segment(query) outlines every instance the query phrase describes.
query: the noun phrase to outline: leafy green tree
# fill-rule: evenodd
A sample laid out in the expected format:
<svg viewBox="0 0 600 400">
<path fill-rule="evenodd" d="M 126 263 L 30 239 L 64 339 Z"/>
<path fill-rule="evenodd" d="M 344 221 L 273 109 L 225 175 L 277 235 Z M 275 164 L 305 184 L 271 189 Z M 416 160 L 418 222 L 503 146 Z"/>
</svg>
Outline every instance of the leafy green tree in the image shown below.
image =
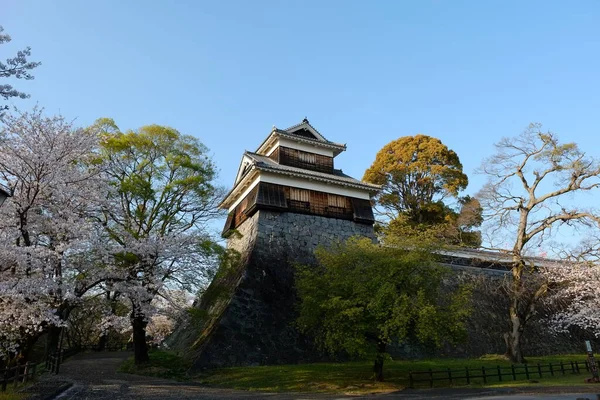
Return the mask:
<svg viewBox="0 0 600 400">
<path fill-rule="evenodd" d="M 439 140 L 425 135 L 402 137 L 387 144 L 377 154 L 375 160 L 365 173 L 363 180 L 383 186 L 381 191 L 374 199 L 379 212 L 386 218 L 394 230 L 409 233 L 413 230 L 421 230 L 433 229 L 438 237 L 450 244 L 462 244 L 477 248 L 480 244 L 480 236 L 472 229 L 481 223 L 481 216 L 472 212 L 480 209 L 476 200 L 469 197 L 459 198 L 458 193 L 467 187 L 468 179 L 464 173 L 458 155 Z M 457 212 L 444 202 L 449 198 L 456 198 L 460 207 Z"/>
<path fill-rule="evenodd" d="M 152 312 L 152 302 L 157 296 L 166 297 L 174 287 L 193 293 L 206 284 L 214 272 L 213 257 L 219 247 L 211 238 L 207 230 L 207 222 L 220 214 L 217 207 L 224 191 L 214 184 L 216 173 L 215 166 L 208 156 L 208 149 L 192 136 L 183 135 L 173 128 L 155 125 L 145 126 L 135 131 L 121 132 L 111 119 L 101 119 L 95 124 L 105 132 L 101 146 L 101 158 L 114 189 L 109 195 L 102 222 L 114 245 L 115 273 L 107 290 L 121 293 L 130 300 L 135 356 L 136 364 L 148 361 L 148 349 L 146 341 L 146 328 Z"/>
<path fill-rule="evenodd" d="M 316 253 L 319 265 L 300 267 L 297 276 L 297 288 L 300 300 L 298 324 L 302 331 L 313 336 L 322 350 L 332 354 L 343 352 L 355 357 L 373 357 L 375 378 L 383 381 L 383 364 L 386 357 L 386 347 L 393 341 L 414 337 L 422 342 L 427 342 L 439 345 L 446 339 L 459 339 L 464 333 L 463 323 L 469 312 L 469 293 L 464 287 L 453 293 L 441 291 L 441 282 L 448 269 L 437 266 L 431 252 L 415 243 L 397 243 L 388 247 L 381 247 L 364 238 L 354 238 L 328 249 L 319 248 Z"/>
<path fill-rule="evenodd" d="M 34 78 L 29 71 L 35 68 L 41 64 L 40 62 L 32 62 L 27 60 L 27 57 L 31 55 L 31 49 L 28 47 L 19 51 L 15 57 L 7 58 L 4 64 L 0 60 L 0 78 L 10 78 L 30 80 Z M 0 96 L 6 100 L 14 97 L 23 98 L 28 98 L 28 95 L 15 89 L 10 84 L 0 84 Z M 11 41 L 11 37 L 7 34 L 3 33 L 4 29 L 0 25 L 0 45 Z M 0 106 L 0 113 L 8 108 L 8 106 Z"/>
</svg>

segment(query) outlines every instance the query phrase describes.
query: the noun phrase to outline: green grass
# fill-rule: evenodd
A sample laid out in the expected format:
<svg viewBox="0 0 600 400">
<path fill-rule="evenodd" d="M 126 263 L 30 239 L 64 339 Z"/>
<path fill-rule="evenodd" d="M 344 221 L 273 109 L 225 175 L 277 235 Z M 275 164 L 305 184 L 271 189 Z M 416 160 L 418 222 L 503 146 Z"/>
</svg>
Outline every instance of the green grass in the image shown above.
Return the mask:
<svg viewBox="0 0 600 400">
<path fill-rule="evenodd" d="M 510 367 L 511 363 L 499 356 L 486 356 L 479 359 L 436 359 L 413 361 L 387 361 L 384 366 L 385 382 L 377 383 L 372 380 L 372 362 L 324 363 L 272 366 L 226 368 L 209 371 L 195 378 L 202 383 L 213 386 L 247 390 L 278 392 L 296 391 L 349 393 L 358 394 L 395 391 L 409 386 L 409 371 L 446 370 L 464 370 L 465 367 L 476 368 Z M 485 384 L 482 378 L 472 379 L 469 387 L 536 386 L 569 386 L 583 384 L 583 379 L 589 375 L 584 369 L 579 375 L 573 375 L 567 371 L 563 377 L 558 367 L 555 372 L 555 376 L 551 377 L 549 372 L 545 372 L 540 379 L 535 367 L 531 367 L 531 373 L 529 382 L 523 375 L 517 382 L 506 376 L 503 382 L 498 382 L 498 377 L 490 376 Z M 530 366 L 535 366 L 538 362 L 542 364 L 566 362 L 573 360 L 585 360 L 585 355 L 561 355 L 563 356 L 533 357 L 528 359 Z M 450 387 L 448 380 L 434 382 L 434 387 Z M 467 386 L 466 380 L 455 380 L 453 386 Z M 416 387 L 429 387 L 429 382 L 420 382 Z M 445 373 L 433 376 L 447 376 Z M 461 374 L 454 373 L 454 377 Z"/>
<path fill-rule="evenodd" d="M 8 386 L 6 392 L 0 392 L 0 400 L 20 400 L 25 399 L 26 395 L 19 393 L 15 393 L 12 387 Z M 21 389 L 21 388 L 22 387 L 18 388 Z"/>
<path fill-rule="evenodd" d="M 122 363 L 119 369 L 120 372 L 157 377 L 161 378 L 172 379 L 180 381 L 188 380 L 187 371 L 191 364 L 175 354 L 166 351 L 154 350 L 149 352 L 150 361 L 142 366 L 136 366 L 132 356 Z"/>
<path fill-rule="evenodd" d="M 152 351 L 150 355 L 150 362 L 142 367 L 135 367 L 131 358 L 125 361 L 119 371 L 137 374 L 181 380 L 192 380 L 210 386 L 245 390 L 271 392 L 313 392 L 359 394 L 388 392 L 400 390 L 409 385 L 409 371 L 446 370 L 463 370 L 467 367 L 476 368 L 510 367 L 511 363 L 500 356 L 490 355 L 475 359 L 436 359 L 412 361 L 395 360 L 386 362 L 384 366 L 385 382 L 374 382 L 372 378 L 372 362 L 368 361 L 337 363 L 321 363 L 289 365 L 226 368 L 211 370 L 192 376 L 185 374 L 191 365 L 172 353 L 161 351 Z M 503 382 L 498 382 L 497 376 L 490 376 L 485 384 L 482 378 L 473 378 L 469 387 L 533 386 L 538 387 L 583 385 L 583 380 L 591 375 L 582 368 L 581 374 L 574 375 L 567 371 L 563 377 L 558 366 L 555 370 L 555 376 L 551 377 L 549 372 L 544 372 L 540 379 L 536 367 L 537 363 L 543 364 L 585 360 L 585 355 L 578 354 L 528 358 L 531 373 L 529 381 L 523 375 L 515 382 L 510 376 L 503 377 Z M 448 380 L 435 382 L 434 387 L 449 387 Z M 467 386 L 464 380 L 454 380 L 454 387 Z M 416 387 L 429 387 L 429 382 L 421 382 Z"/>
</svg>

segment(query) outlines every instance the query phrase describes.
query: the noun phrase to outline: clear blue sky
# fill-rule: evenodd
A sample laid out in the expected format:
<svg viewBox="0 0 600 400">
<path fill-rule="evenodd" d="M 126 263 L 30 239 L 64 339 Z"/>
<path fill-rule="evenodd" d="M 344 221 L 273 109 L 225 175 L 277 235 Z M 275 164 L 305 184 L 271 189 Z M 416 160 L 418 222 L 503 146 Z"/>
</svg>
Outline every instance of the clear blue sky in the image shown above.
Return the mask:
<svg viewBox="0 0 600 400">
<path fill-rule="evenodd" d="M 0 0 L 0 23 L 14 40 L 0 48 L 2 59 L 25 45 L 32 46 L 33 58 L 44 64 L 35 70 L 36 80 L 18 83 L 18 88 L 31 93 L 31 100 L 14 100 L 14 104 L 25 109 L 37 102 L 51 113 L 59 112 L 85 126 L 99 117 L 113 117 L 123 130 L 153 123 L 169 125 L 197 137 L 209 147 L 220 170 L 220 183 L 231 187 L 243 149 L 255 150 L 274 125 L 284 129 L 305 117 L 330 140 L 348 144 L 348 151 L 336 158 L 337 167 L 360 179 L 381 146 L 398 137 L 420 133 L 437 137 L 458 153 L 471 182 L 466 193 L 476 193 L 484 180 L 472 172 L 493 150 L 493 143 L 503 136 L 515 136 L 530 122 L 540 122 L 568 141 L 575 141 L 594 155 L 599 155 L 598 138 L 600 123 L 600 2 L 596 1 L 302 1 L 54 1 Z"/>
</svg>

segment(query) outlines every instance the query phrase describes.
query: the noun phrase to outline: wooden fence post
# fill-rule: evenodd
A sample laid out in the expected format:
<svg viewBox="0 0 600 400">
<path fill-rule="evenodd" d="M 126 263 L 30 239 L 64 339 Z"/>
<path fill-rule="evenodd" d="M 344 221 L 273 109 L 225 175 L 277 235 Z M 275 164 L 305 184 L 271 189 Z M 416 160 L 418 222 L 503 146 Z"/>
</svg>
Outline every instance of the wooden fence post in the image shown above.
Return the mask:
<svg viewBox="0 0 600 400">
<path fill-rule="evenodd" d="M 499 365 L 497 365 L 498 378 L 499 382 L 502 382 L 502 378 L 501 369 Z"/>
<path fill-rule="evenodd" d="M 487 380 L 486 371 L 485 367 L 482 367 L 482 371 L 484 384 L 487 384 Z"/>
<path fill-rule="evenodd" d="M 454 384 L 453 383 L 452 377 L 451 370 L 449 367 L 447 370 L 449 382 L 450 385 Z"/>
<path fill-rule="evenodd" d="M 560 362 L 561 374 L 564 375 L 565 375 L 565 371 L 563 362 L 562 361 Z"/>
<path fill-rule="evenodd" d="M 467 367 L 465 367 L 466 373 L 466 381 L 469 386 L 470 384 L 470 379 L 469 368 Z"/>
<path fill-rule="evenodd" d="M 59 372 L 60 362 L 61 364 L 62 358 L 62 353 L 59 353 L 59 357 L 57 359 L 55 371 L 55 374 L 58 374 Z"/>
<path fill-rule="evenodd" d="M 1 389 L 2 392 L 5 392 L 7 388 L 8 378 L 8 367 L 6 367 L 3 372 L 3 377 Z"/>
<path fill-rule="evenodd" d="M 539 378 L 542 378 L 542 372 L 540 363 L 537 363 L 537 366 Z"/>
<path fill-rule="evenodd" d="M 523 364 L 525 365 L 525 369 L 526 379 L 529 380 L 530 378 L 528 367 L 528 365 L 527 364 Z"/>
<path fill-rule="evenodd" d="M 549 367 L 551 376 L 554 376 L 554 373 L 552 363 L 549 363 Z"/>
<path fill-rule="evenodd" d="M 30 369 L 30 364 L 28 360 L 25 364 L 23 375 L 23 383 L 26 384 L 28 380 L 28 376 Z"/>
<path fill-rule="evenodd" d="M 433 388 L 434 381 L 433 380 L 433 373 L 431 368 L 429 369 L 430 381 L 430 387 Z"/>
<path fill-rule="evenodd" d="M 409 386 L 411 389 L 414 388 L 413 375 L 411 370 L 409 370 Z"/>
<path fill-rule="evenodd" d="M 514 364 L 511 364 L 512 376 L 514 381 L 516 381 L 516 377 L 515 368 Z"/>
<path fill-rule="evenodd" d="M 20 368 L 19 361 L 17 361 L 16 365 L 14 369 L 15 369 L 15 373 L 13 379 L 13 387 L 16 388 L 17 388 L 18 385 L 19 371 Z"/>
</svg>

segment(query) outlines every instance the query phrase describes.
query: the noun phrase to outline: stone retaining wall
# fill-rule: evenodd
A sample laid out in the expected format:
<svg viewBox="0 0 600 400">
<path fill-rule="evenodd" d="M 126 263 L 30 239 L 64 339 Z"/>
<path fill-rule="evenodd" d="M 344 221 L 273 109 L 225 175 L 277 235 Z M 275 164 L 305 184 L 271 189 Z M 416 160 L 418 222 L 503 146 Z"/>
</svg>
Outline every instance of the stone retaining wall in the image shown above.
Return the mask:
<svg viewBox="0 0 600 400">
<path fill-rule="evenodd" d="M 295 326 L 297 314 L 295 307 L 294 269 L 296 264 L 312 265 L 315 261 L 314 250 L 320 245 L 326 246 L 335 241 L 342 241 L 357 235 L 375 239 L 372 226 L 344 220 L 304 214 L 284 213 L 260 210 L 242 224 L 228 241 L 228 247 L 241 253 L 242 259 L 238 270 L 225 277 L 218 278 L 211 284 L 213 288 L 220 285 L 228 290 L 227 303 L 219 307 L 202 300 L 198 307 L 213 315 L 220 313 L 220 317 L 212 319 L 209 326 L 180 328 L 169 341 L 170 346 L 194 359 L 194 368 L 248 365 L 292 363 L 303 361 L 313 361 L 319 358 L 309 339 L 299 334 Z"/>
</svg>

